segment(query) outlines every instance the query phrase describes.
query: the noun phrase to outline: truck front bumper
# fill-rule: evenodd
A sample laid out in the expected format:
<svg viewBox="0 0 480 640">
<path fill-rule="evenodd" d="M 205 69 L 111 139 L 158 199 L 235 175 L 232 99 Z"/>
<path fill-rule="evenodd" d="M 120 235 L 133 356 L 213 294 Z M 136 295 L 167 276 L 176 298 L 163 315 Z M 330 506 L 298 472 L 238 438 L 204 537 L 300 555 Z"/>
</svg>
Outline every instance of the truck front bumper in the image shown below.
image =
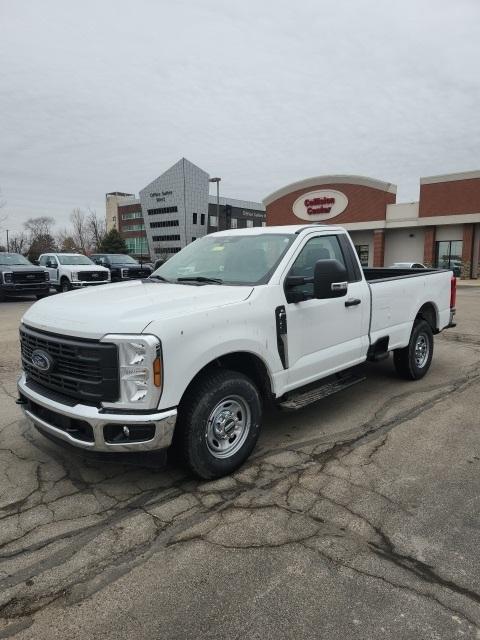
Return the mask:
<svg viewBox="0 0 480 640">
<path fill-rule="evenodd" d="M 63 403 L 57 394 L 43 395 L 47 391 L 41 388 L 41 394 L 37 385 L 27 382 L 23 372 L 17 383 L 19 395 L 18 403 L 21 407 L 26 417 L 40 432 L 83 449 L 106 452 L 134 452 L 164 449 L 170 446 L 176 422 L 177 410 L 173 409 L 160 412 L 136 414 L 104 412 L 100 409 L 92 406 L 72 403 L 68 404 Z"/>
</svg>

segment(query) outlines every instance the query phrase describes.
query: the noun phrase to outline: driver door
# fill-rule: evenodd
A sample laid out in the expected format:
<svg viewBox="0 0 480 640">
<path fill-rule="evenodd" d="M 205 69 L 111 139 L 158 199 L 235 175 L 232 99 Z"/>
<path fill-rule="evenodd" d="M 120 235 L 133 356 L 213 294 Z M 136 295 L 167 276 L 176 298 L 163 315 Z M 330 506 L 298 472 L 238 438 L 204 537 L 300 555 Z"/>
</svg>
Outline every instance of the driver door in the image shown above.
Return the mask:
<svg viewBox="0 0 480 640">
<path fill-rule="evenodd" d="M 42 256 L 42 257 L 39 263 L 41 267 L 42 266 L 46 268 L 49 273 L 50 282 L 54 284 L 58 284 L 59 280 L 59 273 L 58 262 L 56 257 L 50 255 Z"/>
<path fill-rule="evenodd" d="M 321 235 L 308 238 L 286 275 L 313 279 L 315 265 L 317 261 L 325 259 L 335 259 L 347 269 L 348 277 L 348 289 L 344 296 L 325 299 L 317 299 L 313 297 L 313 282 L 297 285 L 293 289 L 301 292 L 302 301 L 288 302 L 288 292 L 286 292 L 286 300 L 288 363 L 287 390 L 304 385 L 364 361 L 368 345 L 369 301 L 368 286 L 347 265 L 342 248 L 336 235 Z"/>
</svg>

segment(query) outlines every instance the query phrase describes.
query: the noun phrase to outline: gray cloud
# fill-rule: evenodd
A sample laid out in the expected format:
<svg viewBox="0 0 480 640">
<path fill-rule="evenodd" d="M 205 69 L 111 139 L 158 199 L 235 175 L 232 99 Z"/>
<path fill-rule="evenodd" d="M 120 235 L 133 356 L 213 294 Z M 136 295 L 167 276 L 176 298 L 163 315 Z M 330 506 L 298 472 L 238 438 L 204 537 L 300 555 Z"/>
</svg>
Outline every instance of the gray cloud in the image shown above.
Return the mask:
<svg viewBox="0 0 480 640">
<path fill-rule="evenodd" d="M 223 195 L 257 200 L 286 183 L 312 175 L 331 173 L 359 173 L 399 184 L 398 200 L 417 199 L 419 176 L 480 168 L 480 129 L 478 125 L 480 37 L 480 4 L 475 0 L 382 0 L 287 0 L 197 1 L 111 0 L 75 2 L 71 0 L 0 0 L 0 152 L 0 182 L 11 229 L 17 229 L 32 215 L 51 214 L 62 227 L 74 207 L 91 206 L 103 213 L 105 192 L 115 190 L 136 192 L 183 155 L 222 180 Z"/>
</svg>

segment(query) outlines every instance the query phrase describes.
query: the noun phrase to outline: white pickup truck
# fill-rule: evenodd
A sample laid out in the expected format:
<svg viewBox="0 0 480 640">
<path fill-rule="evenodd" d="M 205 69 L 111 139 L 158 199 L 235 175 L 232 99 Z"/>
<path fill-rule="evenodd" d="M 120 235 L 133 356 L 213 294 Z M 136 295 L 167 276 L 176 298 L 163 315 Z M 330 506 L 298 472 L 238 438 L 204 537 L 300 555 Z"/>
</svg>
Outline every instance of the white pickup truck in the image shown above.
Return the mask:
<svg viewBox="0 0 480 640">
<path fill-rule="evenodd" d="M 146 279 L 78 291 L 36 302 L 24 315 L 20 330 L 23 371 L 18 383 L 19 401 L 27 417 L 42 433 L 85 449 L 120 452 L 165 449 L 173 443 L 191 469 L 203 479 L 225 476 L 242 464 L 254 448 L 262 422 L 262 406 L 271 401 L 286 409 L 297 409 L 364 379 L 357 365 L 385 358 L 392 350 L 394 364 L 400 376 L 413 380 L 423 377 L 430 367 L 433 353 L 433 335 L 454 324 L 455 279 L 450 271 L 421 269 L 362 269 L 348 234 L 340 227 L 310 225 L 242 229 L 215 233 L 191 243 Z"/>
</svg>

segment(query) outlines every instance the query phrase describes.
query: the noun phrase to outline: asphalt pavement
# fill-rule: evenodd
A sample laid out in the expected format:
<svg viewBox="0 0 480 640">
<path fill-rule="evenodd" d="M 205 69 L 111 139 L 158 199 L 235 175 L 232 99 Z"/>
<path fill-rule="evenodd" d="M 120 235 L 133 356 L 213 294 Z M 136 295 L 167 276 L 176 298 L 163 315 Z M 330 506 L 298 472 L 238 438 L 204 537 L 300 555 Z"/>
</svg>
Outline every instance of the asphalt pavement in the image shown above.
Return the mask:
<svg viewBox="0 0 480 640">
<path fill-rule="evenodd" d="M 458 327 L 436 338 L 432 369 L 422 381 L 408 382 L 397 378 L 390 360 L 366 367 L 367 381 L 295 413 L 269 411 L 258 447 L 249 462 L 235 475 L 213 482 L 199 482 L 182 469 L 155 456 L 92 455 L 56 445 L 36 432 L 23 418 L 14 401 L 19 362 L 17 330 L 21 315 L 33 301 L 8 302 L 0 304 L 0 638 L 36 639 L 212 639 L 219 638 L 304 639 L 425 639 L 480 638 L 480 288 L 464 287 L 458 293 Z"/>
</svg>

